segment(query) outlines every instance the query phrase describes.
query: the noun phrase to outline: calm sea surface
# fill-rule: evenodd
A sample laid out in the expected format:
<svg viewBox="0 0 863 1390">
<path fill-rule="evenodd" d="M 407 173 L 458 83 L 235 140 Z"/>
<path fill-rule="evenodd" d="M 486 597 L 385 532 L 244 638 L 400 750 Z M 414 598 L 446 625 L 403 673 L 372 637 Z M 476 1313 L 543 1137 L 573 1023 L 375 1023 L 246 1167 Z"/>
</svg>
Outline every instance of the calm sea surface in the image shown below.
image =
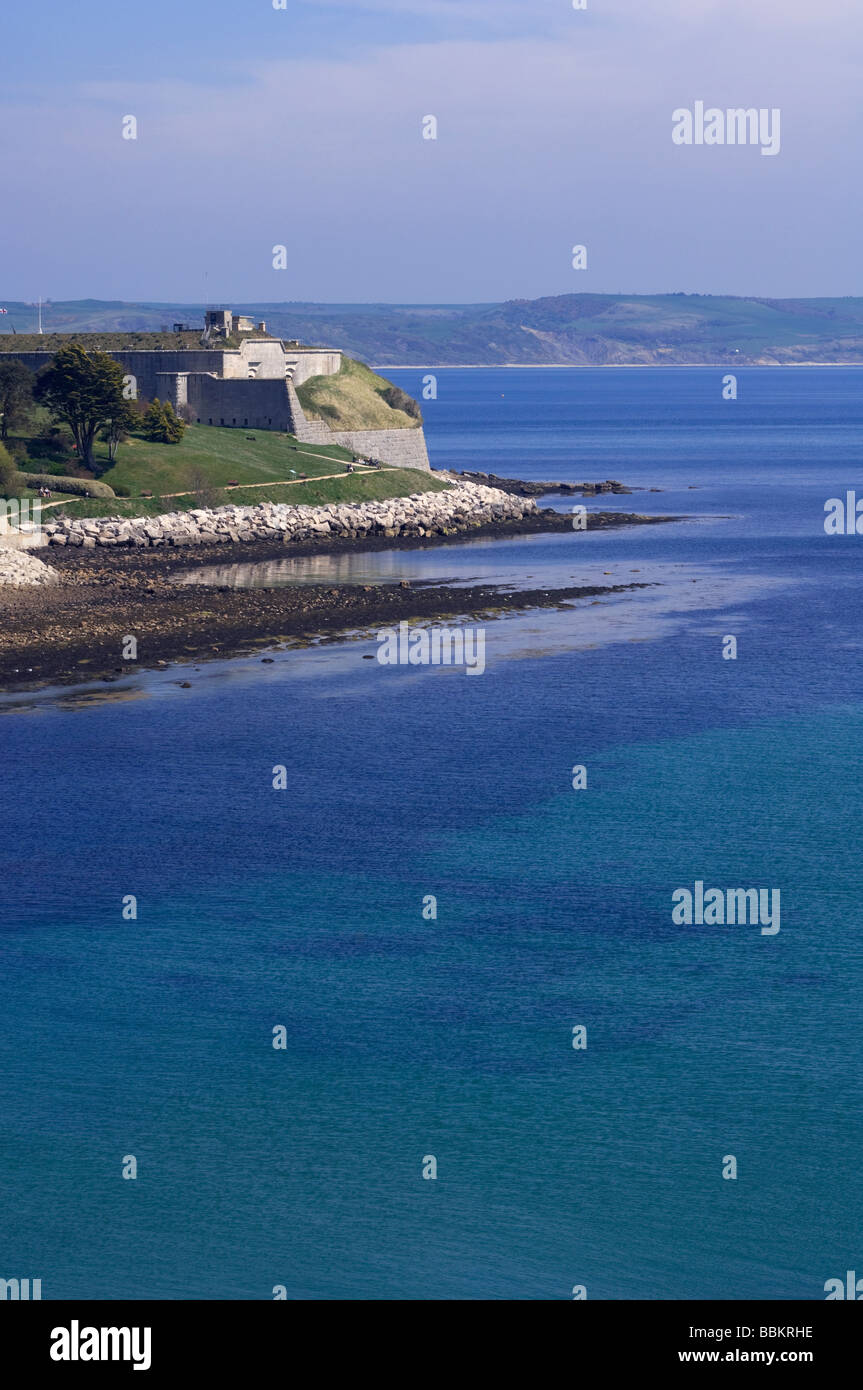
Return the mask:
<svg viewBox="0 0 863 1390">
<path fill-rule="evenodd" d="M 364 1299 L 566 1299 L 582 1284 L 592 1299 L 824 1298 L 824 1281 L 863 1267 L 860 1040 L 863 1018 L 861 798 L 863 538 L 824 535 L 824 501 L 863 487 L 863 372 L 852 369 L 741 370 L 739 400 L 723 402 L 721 370 L 446 370 L 437 371 L 438 400 L 423 402 L 434 464 L 569 481 L 615 478 L 642 490 L 601 505 L 686 517 L 670 525 L 307 560 L 278 579 L 476 579 L 532 588 L 574 582 L 651 586 L 567 609 L 515 615 L 487 625 L 487 671 L 381 667 L 372 633 L 345 643 L 139 677 L 120 686 L 0 701 L 0 873 L 0 1278 L 42 1278 L 44 1298 L 267 1298 Z M 671 893 L 695 884 L 781 890 L 781 928 L 674 925 Z M 426 372 L 389 373 L 415 395 Z M 571 789 L 574 764 L 588 767 L 588 790 Z M 272 789 L 275 765 L 287 767 L 287 791 Z M 587 1027 L 587 1050 L 572 1049 L 574 1026 Z M 738 638 L 737 661 L 722 660 L 727 635 Z M 137 897 L 137 921 L 122 918 L 126 895 Z M 137 1180 L 121 1177 L 126 1156 L 137 1158 Z M 437 920 L 423 919 L 425 897 L 437 898 Z M 737 1181 L 722 1178 L 728 1155 L 737 1158 Z M 433 1154 L 438 1179 L 421 1177 Z"/>
</svg>

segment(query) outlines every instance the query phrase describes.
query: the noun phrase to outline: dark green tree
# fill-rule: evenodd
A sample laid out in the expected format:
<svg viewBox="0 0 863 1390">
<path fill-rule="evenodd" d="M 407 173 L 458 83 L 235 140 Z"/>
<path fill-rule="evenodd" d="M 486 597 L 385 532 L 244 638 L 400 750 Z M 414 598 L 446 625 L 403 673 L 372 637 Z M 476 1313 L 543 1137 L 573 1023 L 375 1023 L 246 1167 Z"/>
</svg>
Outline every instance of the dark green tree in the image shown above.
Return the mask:
<svg viewBox="0 0 863 1390">
<path fill-rule="evenodd" d="M 185 423 L 176 414 L 170 401 L 162 402 L 156 397 L 144 414 L 142 430 L 146 438 L 155 442 L 175 444 L 181 440 L 185 431 Z"/>
<path fill-rule="evenodd" d="M 0 439 L 6 440 L 10 429 L 26 423 L 33 405 L 33 390 L 36 376 L 22 363 L 14 358 L 5 358 L 0 354 Z"/>
<path fill-rule="evenodd" d="M 108 421 L 103 426 L 100 432 L 100 436 L 107 444 L 110 463 L 115 463 L 118 445 L 127 439 L 130 433 L 136 429 L 140 428 L 140 416 L 129 401 L 124 400 L 118 405 Z"/>
<path fill-rule="evenodd" d="M 173 443 L 179 443 L 183 437 L 186 427 L 185 421 L 178 417 L 171 403 L 167 400 L 165 403 L 165 415 L 168 438 L 166 442 Z"/>
<path fill-rule="evenodd" d="M 98 433 L 129 406 L 123 395 L 124 377 L 122 367 L 106 354 L 96 351 L 90 354 L 79 344 L 67 344 L 58 351 L 51 364 L 37 375 L 35 398 L 45 404 L 57 420 L 64 421 L 72 431 L 80 461 L 85 467 L 94 468 L 94 442 Z"/>
<path fill-rule="evenodd" d="M 162 440 L 166 427 L 164 407 L 157 396 L 144 411 L 140 426 L 141 433 L 148 439 L 158 441 Z"/>
</svg>

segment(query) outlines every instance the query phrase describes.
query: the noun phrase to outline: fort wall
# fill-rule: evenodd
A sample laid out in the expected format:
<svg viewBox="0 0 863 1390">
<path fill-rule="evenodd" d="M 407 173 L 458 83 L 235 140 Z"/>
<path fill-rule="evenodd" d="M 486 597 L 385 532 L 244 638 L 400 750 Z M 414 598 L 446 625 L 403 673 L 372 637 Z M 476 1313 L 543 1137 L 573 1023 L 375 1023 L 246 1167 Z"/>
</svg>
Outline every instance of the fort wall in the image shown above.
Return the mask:
<svg viewBox="0 0 863 1390">
<path fill-rule="evenodd" d="M 309 444 L 336 445 L 396 466 L 428 471 L 430 467 L 423 428 L 367 430 L 330 430 L 324 422 L 306 419 L 294 387 L 313 376 L 336 374 L 342 367 L 342 354 L 339 350 L 285 348 L 278 339 L 248 338 L 236 349 L 110 351 L 109 356 L 119 363 L 125 375 L 135 378 L 137 398 L 168 400 L 188 418 L 205 425 L 278 431 L 292 434 Z M 53 351 L 2 354 L 19 359 L 34 372 L 51 363 Z"/>
<path fill-rule="evenodd" d="M 337 350 L 297 350 L 287 346 L 285 350 L 288 366 L 291 370 L 291 379 L 295 385 L 301 385 L 310 378 L 321 375 L 325 376 L 338 374 L 342 366 L 343 354 Z"/>
</svg>

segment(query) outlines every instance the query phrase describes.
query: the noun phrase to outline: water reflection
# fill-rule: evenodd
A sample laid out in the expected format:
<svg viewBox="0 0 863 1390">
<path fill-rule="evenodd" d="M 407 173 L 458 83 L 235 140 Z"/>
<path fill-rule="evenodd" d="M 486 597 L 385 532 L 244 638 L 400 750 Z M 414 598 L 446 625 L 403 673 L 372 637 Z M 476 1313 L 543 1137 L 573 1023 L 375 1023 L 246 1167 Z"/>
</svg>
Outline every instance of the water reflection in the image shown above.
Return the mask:
<svg viewBox="0 0 863 1390">
<path fill-rule="evenodd" d="M 175 582 L 186 585 L 191 584 L 245 588 L 309 585 L 375 584 L 392 583 L 414 575 L 417 569 L 411 562 L 411 557 L 407 552 L 387 551 L 386 552 L 327 554 L 245 563 L 210 566 L 178 575 Z"/>
<path fill-rule="evenodd" d="M 310 585 L 326 586 L 395 584 L 401 581 L 462 587 L 480 584 L 500 586 L 505 589 L 608 585 L 650 580 L 653 566 L 643 559 L 609 559 L 605 553 L 593 553 L 592 536 L 581 538 L 574 533 L 473 539 L 450 545 L 278 558 L 254 562 L 225 563 L 182 572 L 174 579 L 177 584 L 253 588 Z"/>
</svg>

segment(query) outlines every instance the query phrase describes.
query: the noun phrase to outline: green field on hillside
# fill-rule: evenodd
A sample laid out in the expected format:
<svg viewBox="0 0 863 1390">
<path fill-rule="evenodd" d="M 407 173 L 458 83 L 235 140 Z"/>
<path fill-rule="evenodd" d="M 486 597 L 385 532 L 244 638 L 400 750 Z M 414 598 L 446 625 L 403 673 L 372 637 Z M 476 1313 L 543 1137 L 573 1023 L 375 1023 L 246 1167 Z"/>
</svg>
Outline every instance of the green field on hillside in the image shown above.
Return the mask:
<svg viewBox="0 0 863 1390">
<path fill-rule="evenodd" d="M 422 470 L 388 468 L 369 470 L 358 464 L 356 473 L 345 473 L 353 454 L 340 446 L 301 443 L 293 436 L 269 431 L 189 425 L 179 444 L 154 443 L 134 435 L 119 446 L 116 463 L 99 473 L 99 480 L 118 491 L 116 499 L 79 498 L 52 488 L 52 504 L 43 513 L 46 522 L 61 513 L 71 517 L 139 517 L 232 503 L 245 506 L 271 501 L 310 505 L 387 498 L 446 488 L 446 484 Z M 52 467 L 46 459 L 23 459 L 18 466 L 27 471 L 45 473 Z M 30 430 L 36 431 L 48 421 L 44 410 L 35 411 Z M 96 454 L 102 467 L 105 463 L 105 444 L 98 445 Z M 31 442 L 24 431 L 15 437 L 26 446 Z M 81 473 L 73 459 L 67 468 L 69 474 Z"/>
<path fill-rule="evenodd" d="M 170 512 L 228 505 L 254 506 L 264 502 L 283 502 L 295 505 L 324 505 L 330 503 L 388 499 L 423 492 L 445 490 L 448 485 L 433 475 L 418 471 L 392 468 L 327 478 L 323 476 L 301 483 L 208 490 L 205 495 L 190 493 L 174 497 L 94 499 L 63 498 L 60 505 L 45 508 L 42 522 L 49 522 L 60 514 L 73 518 L 96 517 L 118 517 L 131 518 L 157 516 Z"/>
<path fill-rule="evenodd" d="M 119 447 L 115 464 L 107 468 L 107 448 L 99 441 L 94 452 L 99 466 L 99 480 L 114 488 L 126 489 L 135 497 L 143 490 L 159 493 L 199 490 L 203 481 L 217 487 L 230 483 L 263 483 L 269 481 L 288 481 L 305 473 L 310 478 L 343 472 L 353 453 L 339 446 L 301 444 L 294 436 L 272 432 L 189 425 L 179 444 L 154 443 L 134 435 Z M 18 463 L 25 472 L 51 472 L 56 470 L 49 459 L 33 456 Z M 47 411 L 36 408 L 31 431 L 47 423 Z M 28 433 L 15 431 L 12 437 L 29 446 Z M 66 465 L 69 475 L 79 473 L 74 456 Z"/>
<path fill-rule="evenodd" d="M 410 493 L 444 489 L 447 485 L 428 473 L 419 470 L 386 468 L 371 471 L 358 465 L 358 472 L 346 475 L 346 466 L 353 454 L 341 447 L 302 444 L 292 436 L 269 432 L 191 425 L 178 445 L 155 443 L 133 437 L 119 447 L 117 463 L 99 478 L 111 487 L 128 489 L 130 496 L 104 500 L 67 496 L 52 490 L 52 501 L 60 505 L 47 507 L 43 513 L 46 522 L 61 512 L 70 517 L 139 517 L 232 503 L 245 506 L 271 501 L 310 505 L 402 496 Z M 141 497 L 142 490 L 153 493 L 153 497 Z"/>
<path fill-rule="evenodd" d="M 310 477 L 344 471 L 344 464 L 353 457 L 350 451 L 334 446 L 300 444 L 293 436 L 268 431 L 189 425 L 179 445 L 158 444 L 134 437 L 119 447 L 116 465 L 99 476 L 109 486 L 128 487 L 134 496 L 143 490 L 161 493 L 184 490 L 191 485 L 197 487 L 199 472 L 212 486 L 221 486 L 232 481 L 247 483 L 286 481 L 303 472 Z"/>
</svg>

